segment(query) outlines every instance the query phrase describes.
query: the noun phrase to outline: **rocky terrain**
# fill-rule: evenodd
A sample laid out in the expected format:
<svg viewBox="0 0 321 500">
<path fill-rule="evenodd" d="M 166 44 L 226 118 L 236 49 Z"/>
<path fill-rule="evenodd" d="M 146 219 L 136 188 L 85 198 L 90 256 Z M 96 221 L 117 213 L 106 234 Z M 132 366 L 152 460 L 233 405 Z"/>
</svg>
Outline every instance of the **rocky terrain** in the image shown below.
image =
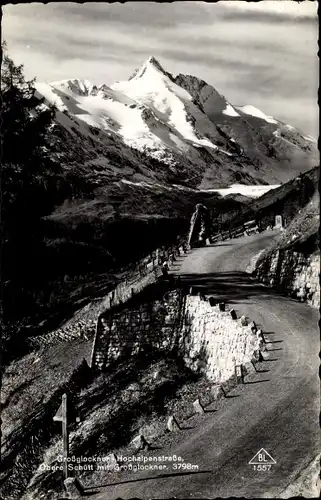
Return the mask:
<svg viewBox="0 0 321 500">
<path fill-rule="evenodd" d="M 307 303 L 319 309 L 320 305 L 320 251 L 319 247 L 320 209 L 320 198 L 316 182 L 314 191 L 306 185 L 307 178 L 316 180 L 318 176 L 318 171 L 308 173 L 302 178 L 297 179 L 292 194 L 285 197 L 284 212 L 288 214 L 287 219 L 288 224 L 269 248 L 260 253 L 253 270 L 257 278 L 266 284 L 274 287 L 280 292 Z M 293 218 L 289 216 L 289 208 L 294 209 L 293 202 L 300 200 L 300 193 L 307 197 L 305 204 L 297 205 Z M 293 198 L 297 192 L 297 199 Z M 289 204 L 289 198 L 293 200 Z"/>
<path fill-rule="evenodd" d="M 238 227 L 248 221 L 254 219 L 259 220 L 263 229 L 269 226 L 273 227 L 276 215 L 282 215 L 284 224 L 286 225 L 292 224 L 282 236 L 281 240 L 290 239 L 285 235 L 289 234 L 291 238 L 295 232 L 296 238 L 300 237 L 304 239 L 311 236 L 312 233 L 317 235 L 319 222 L 319 191 L 318 191 L 320 171 L 319 166 L 314 168 L 296 177 L 276 188 L 269 191 L 257 199 L 250 201 L 241 212 L 230 213 L 230 218 L 225 226 Z M 294 242 L 295 237 L 291 242 Z"/>
</svg>

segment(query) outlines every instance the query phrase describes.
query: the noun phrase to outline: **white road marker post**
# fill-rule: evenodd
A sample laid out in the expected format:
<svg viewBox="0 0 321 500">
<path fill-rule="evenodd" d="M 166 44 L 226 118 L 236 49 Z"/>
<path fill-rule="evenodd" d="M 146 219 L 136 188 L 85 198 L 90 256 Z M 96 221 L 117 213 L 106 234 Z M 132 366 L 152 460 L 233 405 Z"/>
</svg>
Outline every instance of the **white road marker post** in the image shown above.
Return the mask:
<svg viewBox="0 0 321 500">
<path fill-rule="evenodd" d="M 179 431 L 181 429 L 179 424 L 174 415 L 170 416 L 167 423 L 167 427 L 168 431 L 173 432 Z"/>
<path fill-rule="evenodd" d="M 62 399 L 62 428 L 63 448 L 63 452 L 64 464 L 63 462 L 64 478 L 67 479 L 68 477 L 68 467 L 69 445 L 69 439 L 68 426 L 67 403 L 67 394 L 63 394 Z"/>
<path fill-rule="evenodd" d="M 235 374 L 237 382 L 238 383 L 244 383 L 244 379 L 243 366 L 241 365 L 236 365 L 235 368 Z"/>
<path fill-rule="evenodd" d="M 196 413 L 201 414 L 205 413 L 205 411 L 203 405 L 201 403 L 199 398 L 197 398 L 193 403 L 193 407 Z"/>
<path fill-rule="evenodd" d="M 64 479 L 68 479 L 68 467 L 69 445 L 68 425 L 67 404 L 67 395 L 65 392 L 62 396 L 62 402 L 56 413 L 53 418 L 54 421 L 62 423 L 62 428 L 63 450 L 63 471 Z"/>
</svg>

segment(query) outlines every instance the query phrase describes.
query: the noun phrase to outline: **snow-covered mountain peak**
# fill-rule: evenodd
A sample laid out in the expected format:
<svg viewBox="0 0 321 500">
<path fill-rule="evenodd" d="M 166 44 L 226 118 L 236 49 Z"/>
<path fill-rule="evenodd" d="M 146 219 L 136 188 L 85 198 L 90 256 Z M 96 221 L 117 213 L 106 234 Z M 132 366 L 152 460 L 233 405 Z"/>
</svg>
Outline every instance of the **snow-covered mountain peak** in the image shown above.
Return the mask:
<svg viewBox="0 0 321 500">
<path fill-rule="evenodd" d="M 151 66 L 164 74 L 166 74 L 166 72 L 162 66 L 159 62 L 154 56 L 150 56 L 144 65 L 145 66 Z"/>
<path fill-rule="evenodd" d="M 210 84 L 195 76 L 181 74 L 174 76 L 165 70 L 156 58 L 151 55 L 129 80 L 116 82 L 112 85 L 93 85 L 90 81 L 76 78 L 50 83 L 37 83 L 36 87 L 39 94 L 60 111 L 58 118 L 64 126 L 72 131 L 77 124 L 82 135 L 88 134 L 91 126 L 104 132 L 99 135 L 99 141 L 109 143 L 111 137 L 123 147 L 137 150 L 152 158 L 162 162 L 172 169 L 179 164 L 186 178 L 198 179 L 202 186 L 219 187 L 227 183 L 249 183 L 282 182 L 296 171 L 301 171 L 305 161 L 308 167 L 317 161 L 315 143 L 295 129 L 251 106 L 234 106 Z"/>
<path fill-rule="evenodd" d="M 165 76 L 171 79 L 172 79 L 172 75 L 165 71 L 161 64 L 159 62 L 154 56 L 150 56 L 141 67 L 135 70 L 128 80 L 128 81 L 140 79 L 141 78 L 147 74 L 149 76 L 154 74 L 154 77 L 158 76 L 161 77 Z"/>
</svg>

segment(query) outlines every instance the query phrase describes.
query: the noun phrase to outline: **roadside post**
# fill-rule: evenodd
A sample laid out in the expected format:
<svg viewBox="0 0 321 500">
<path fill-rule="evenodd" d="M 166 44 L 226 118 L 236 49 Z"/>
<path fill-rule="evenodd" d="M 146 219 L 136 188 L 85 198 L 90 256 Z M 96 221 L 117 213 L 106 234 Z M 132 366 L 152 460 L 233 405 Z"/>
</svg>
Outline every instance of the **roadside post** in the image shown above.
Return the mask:
<svg viewBox="0 0 321 500">
<path fill-rule="evenodd" d="M 62 399 L 62 428 L 63 448 L 63 452 L 64 462 L 63 466 L 64 470 L 64 476 L 66 480 L 68 476 L 68 467 L 69 445 L 69 440 L 67 412 L 67 394 L 63 394 Z"/>
<path fill-rule="evenodd" d="M 72 422 L 79 422 L 80 420 L 76 414 L 75 409 L 71 402 L 68 402 L 68 398 L 66 392 L 62 396 L 62 402 L 53 418 L 53 421 L 62 423 L 62 429 L 63 451 L 63 471 L 64 479 L 66 479 L 71 475 L 68 470 L 69 444 L 69 434 L 68 425 Z"/>
<path fill-rule="evenodd" d="M 243 369 L 242 365 L 236 365 L 235 368 L 235 372 L 237 383 L 244 383 L 244 376 Z"/>
<path fill-rule="evenodd" d="M 233 320 L 236 320 L 237 319 L 237 315 L 235 310 L 233 309 L 230 310 L 230 315 Z"/>
<path fill-rule="evenodd" d="M 52 419 L 56 422 L 62 422 L 62 428 L 63 450 L 63 469 L 64 479 L 68 479 L 68 467 L 69 445 L 68 423 L 67 402 L 67 395 L 65 392 L 62 396 L 62 402 L 56 413 Z"/>
<path fill-rule="evenodd" d="M 65 392 L 62 396 L 62 402 L 53 418 L 54 422 L 62 422 L 63 455 L 63 476 L 64 480 L 63 482 L 68 498 L 75 500 L 86 494 L 83 486 L 77 477 L 76 477 L 68 471 L 69 443 L 69 437 L 68 424 L 72 421 L 80 422 L 80 419 L 76 415 L 75 409 L 72 404 L 68 400 L 67 395 Z"/>
<path fill-rule="evenodd" d="M 211 307 L 214 307 L 216 305 L 216 301 L 214 297 L 210 296 L 208 300 Z"/>
</svg>

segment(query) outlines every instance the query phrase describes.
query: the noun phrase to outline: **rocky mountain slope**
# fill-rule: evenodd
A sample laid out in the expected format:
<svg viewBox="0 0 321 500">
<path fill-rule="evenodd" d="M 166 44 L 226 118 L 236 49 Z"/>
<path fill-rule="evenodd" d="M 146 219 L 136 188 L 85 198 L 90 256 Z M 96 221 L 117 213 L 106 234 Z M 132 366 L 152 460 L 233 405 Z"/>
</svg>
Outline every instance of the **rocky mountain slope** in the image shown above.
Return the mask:
<svg viewBox="0 0 321 500">
<path fill-rule="evenodd" d="M 319 223 L 319 214 L 320 198 L 318 189 L 320 174 L 320 167 L 314 167 L 314 168 L 269 191 L 259 198 L 250 202 L 242 211 L 232 214 L 228 222 L 233 227 L 238 227 L 245 222 L 254 219 L 259 220 L 263 228 L 274 225 L 276 215 L 282 215 L 285 224 L 289 226 L 280 238 L 283 241 L 287 232 L 293 227 L 292 233 L 305 240 L 314 234 L 317 238 Z"/>
<path fill-rule="evenodd" d="M 233 106 L 209 84 L 193 76 L 179 74 L 175 77 L 164 70 L 158 61 L 151 57 L 128 81 L 116 82 L 110 87 L 104 84 L 97 87 L 86 80 L 74 79 L 58 82 L 36 84 L 37 91 L 49 103 L 54 103 L 58 110 L 56 119 L 57 130 L 62 129 L 75 139 L 81 140 L 83 150 L 87 152 L 86 164 L 94 170 L 99 168 L 103 177 L 120 177 L 133 181 L 150 179 L 162 182 L 174 182 L 193 187 L 206 189 L 224 187 L 236 182 L 247 184 L 278 184 L 286 181 L 298 173 L 309 169 L 316 163 L 317 155 L 316 141 L 250 105 Z M 107 160 L 111 155 L 105 149 L 114 151 L 117 156 L 117 165 Z"/>
</svg>

